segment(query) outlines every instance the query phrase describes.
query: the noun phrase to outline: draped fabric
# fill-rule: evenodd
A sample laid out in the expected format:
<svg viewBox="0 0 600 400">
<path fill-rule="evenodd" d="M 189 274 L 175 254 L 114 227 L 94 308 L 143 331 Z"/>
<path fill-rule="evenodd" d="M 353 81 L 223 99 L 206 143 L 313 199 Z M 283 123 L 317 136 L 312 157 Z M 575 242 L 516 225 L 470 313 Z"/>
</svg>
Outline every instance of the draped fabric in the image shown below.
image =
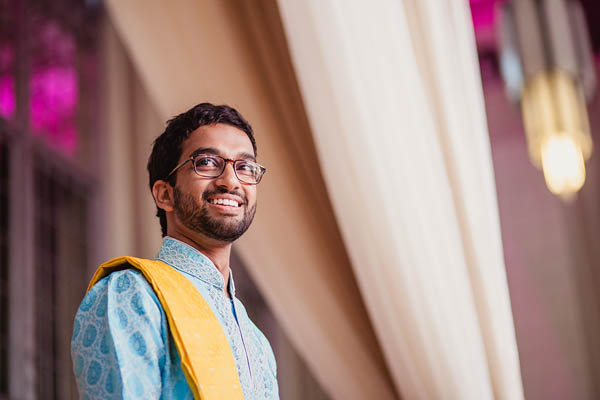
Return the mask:
<svg viewBox="0 0 600 400">
<path fill-rule="evenodd" d="M 203 1 L 181 0 L 171 2 L 138 0 L 124 1 L 106 1 L 111 21 L 123 42 L 143 83 L 163 121 L 202 101 L 228 104 L 237 108 L 253 125 L 258 145 L 258 161 L 269 169 L 258 189 L 258 209 L 252 227 L 234 246 L 293 344 L 322 386 L 335 399 L 393 399 L 396 393 L 363 303 L 333 213 L 319 168 L 316 153 L 287 51 L 283 31 L 275 2 L 270 0 L 242 1 Z M 146 219 L 157 226 L 158 222 L 149 211 Z M 140 173 L 135 180 L 147 181 L 145 174 Z M 119 197 L 120 193 L 116 188 L 111 194 Z M 149 196 L 145 187 L 141 196 Z"/>
<path fill-rule="evenodd" d="M 503 258 L 491 158 L 473 33 L 467 2 L 460 0 L 417 0 L 366 2 L 326 0 L 279 0 L 281 13 L 329 194 L 359 285 L 394 380 L 403 397 L 411 399 L 523 399 L 518 356 Z"/>
</svg>

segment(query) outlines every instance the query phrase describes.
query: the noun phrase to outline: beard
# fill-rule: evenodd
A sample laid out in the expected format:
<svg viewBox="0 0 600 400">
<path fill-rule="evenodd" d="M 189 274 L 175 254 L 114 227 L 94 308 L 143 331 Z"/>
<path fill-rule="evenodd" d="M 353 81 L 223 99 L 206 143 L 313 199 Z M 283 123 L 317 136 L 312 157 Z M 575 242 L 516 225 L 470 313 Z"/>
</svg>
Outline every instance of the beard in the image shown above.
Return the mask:
<svg viewBox="0 0 600 400">
<path fill-rule="evenodd" d="M 193 231 L 222 242 L 232 242 L 239 238 L 249 227 L 253 220 L 256 209 L 256 203 L 249 209 L 245 196 L 238 192 L 228 192 L 227 190 L 205 191 L 202 196 L 205 204 L 203 206 L 191 195 L 187 193 L 182 193 L 178 188 L 174 188 L 174 203 L 175 213 L 184 226 Z M 209 215 L 208 197 L 212 195 L 228 193 L 233 194 L 242 198 L 244 202 L 244 212 L 240 220 L 235 219 L 231 216 L 214 217 Z"/>
</svg>

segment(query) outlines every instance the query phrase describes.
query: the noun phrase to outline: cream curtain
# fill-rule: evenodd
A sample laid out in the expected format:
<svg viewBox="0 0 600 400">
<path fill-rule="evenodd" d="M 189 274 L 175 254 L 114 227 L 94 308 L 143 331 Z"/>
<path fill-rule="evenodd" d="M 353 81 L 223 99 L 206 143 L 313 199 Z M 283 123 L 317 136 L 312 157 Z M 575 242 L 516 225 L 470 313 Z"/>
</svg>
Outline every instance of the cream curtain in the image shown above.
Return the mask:
<svg viewBox="0 0 600 400">
<path fill-rule="evenodd" d="M 345 248 L 327 194 L 289 56 L 275 0 L 217 0 L 211 1 L 189 0 L 166 1 L 154 0 L 107 0 L 106 4 L 112 21 L 163 121 L 201 101 L 229 104 L 239 109 L 251 122 L 257 135 L 259 161 L 269 168 L 259 188 L 259 207 L 253 226 L 235 247 L 294 345 L 323 387 L 335 399 L 391 399 L 396 397 L 396 392 L 356 284 Z M 149 195 L 141 185 L 129 198 L 137 200 Z M 128 185 L 139 180 L 146 182 L 145 172 L 141 171 L 133 178 L 122 183 Z M 111 96 L 113 109 L 126 100 Z M 127 121 L 113 122 L 122 134 Z M 146 220 L 159 224 L 148 209 Z"/>
<path fill-rule="evenodd" d="M 396 386 L 405 399 L 523 399 L 518 356 L 502 252 L 495 188 L 473 33 L 466 0 L 385 0 L 372 2 L 331 0 L 278 0 L 292 56 L 332 204 L 365 302 Z"/>
</svg>

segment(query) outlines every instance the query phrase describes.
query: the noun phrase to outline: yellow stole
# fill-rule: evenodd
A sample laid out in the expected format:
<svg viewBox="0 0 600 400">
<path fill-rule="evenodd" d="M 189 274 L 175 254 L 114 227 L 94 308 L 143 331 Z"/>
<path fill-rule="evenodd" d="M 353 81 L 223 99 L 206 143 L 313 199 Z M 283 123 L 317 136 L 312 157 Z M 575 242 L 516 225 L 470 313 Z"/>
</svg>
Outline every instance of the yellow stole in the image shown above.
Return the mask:
<svg viewBox="0 0 600 400">
<path fill-rule="evenodd" d="M 231 399 L 244 399 L 234 357 L 224 332 L 218 320 L 203 297 L 188 279 L 178 271 L 163 262 L 129 257 L 119 257 L 102 264 L 95 273 L 88 287 L 88 291 L 101 279 L 115 271 L 130 267 L 138 269 L 152 286 L 167 316 L 170 331 L 179 353 L 184 374 L 196 400 Z"/>
</svg>

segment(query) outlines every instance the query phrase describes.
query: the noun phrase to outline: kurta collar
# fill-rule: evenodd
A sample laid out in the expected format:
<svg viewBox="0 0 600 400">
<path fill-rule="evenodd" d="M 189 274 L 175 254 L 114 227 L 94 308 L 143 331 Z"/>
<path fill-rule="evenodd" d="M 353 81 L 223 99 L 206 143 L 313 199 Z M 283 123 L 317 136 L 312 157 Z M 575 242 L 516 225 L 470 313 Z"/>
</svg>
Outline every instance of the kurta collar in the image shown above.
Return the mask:
<svg viewBox="0 0 600 400">
<path fill-rule="evenodd" d="M 225 283 L 222 275 L 211 260 L 203 254 L 191 246 L 172 237 L 166 236 L 158 253 L 156 259 L 164 262 L 181 271 L 189 274 L 202 281 L 215 287 L 220 290 L 224 289 Z M 235 296 L 235 286 L 233 280 L 233 275 L 230 269 L 230 277 L 228 290 L 232 298 Z"/>
</svg>

